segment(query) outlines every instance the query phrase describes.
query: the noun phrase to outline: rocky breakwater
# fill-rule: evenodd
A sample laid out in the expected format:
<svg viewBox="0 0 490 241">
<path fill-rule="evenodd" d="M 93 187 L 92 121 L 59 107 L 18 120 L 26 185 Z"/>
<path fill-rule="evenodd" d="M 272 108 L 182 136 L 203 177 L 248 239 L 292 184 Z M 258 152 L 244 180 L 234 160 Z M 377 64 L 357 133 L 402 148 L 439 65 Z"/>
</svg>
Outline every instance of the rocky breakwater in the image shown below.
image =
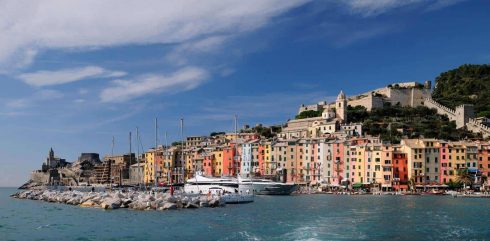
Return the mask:
<svg viewBox="0 0 490 241">
<path fill-rule="evenodd" d="M 169 210 L 187 208 L 214 207 L 224 206 L 226 204 L 217 196 L 207 197 L 209 196 L 192 196 L 184 194 L 180 194 L 172 196 L 167 193 L 159 193 L 151 194 L 147 192 L 138 191 L 122 192 L 118 191 L 108 192 L 91 192 L 69 191 L 54 191 L 53 190 L 26 190 L 10 195 L 14 198 L 36 200 L 48 202 L 59 203 L 84 207 L 93 207 L 105 209 L 112 209 L 127 208 L 137 210 Z"/>
</svg>

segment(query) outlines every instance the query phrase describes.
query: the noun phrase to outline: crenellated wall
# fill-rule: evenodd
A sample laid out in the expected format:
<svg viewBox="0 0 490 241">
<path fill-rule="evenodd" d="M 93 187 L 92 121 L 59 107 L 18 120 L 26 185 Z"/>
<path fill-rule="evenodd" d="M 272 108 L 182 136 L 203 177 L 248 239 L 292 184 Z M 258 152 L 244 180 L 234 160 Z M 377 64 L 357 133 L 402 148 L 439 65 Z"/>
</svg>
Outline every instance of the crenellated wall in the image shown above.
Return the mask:
<svg viewBox="0 0 490 241">
<path fill-rule="evenodd" d="M 455 110 L 447 107 L 435 101 L 431 98 L 426 98 L 424 102 L 425 106 L 436 109 L 438 114 L 446 115 L 451 121 L 455 121 L 458 128 L 462 128 L 466 126 L 468 130 L 477 133 L 482 133 L 483 138 L 490 137 L 490 128 L 482 123 L 474 119 L 475 115 L 474 113 L 474 109 L 473 105 L 464 104 L 464 105 L 457 106 Z"/>
<path fill-rule="evenodd" d="M 490 127 L 487 126 L 473 118 L 470 118 L 467 124 L 468 131 L 469 130 L 473 132 L 478 132 L 482 134 L 483 138 L 487 138 L 490 137 Z"/>
</svg>

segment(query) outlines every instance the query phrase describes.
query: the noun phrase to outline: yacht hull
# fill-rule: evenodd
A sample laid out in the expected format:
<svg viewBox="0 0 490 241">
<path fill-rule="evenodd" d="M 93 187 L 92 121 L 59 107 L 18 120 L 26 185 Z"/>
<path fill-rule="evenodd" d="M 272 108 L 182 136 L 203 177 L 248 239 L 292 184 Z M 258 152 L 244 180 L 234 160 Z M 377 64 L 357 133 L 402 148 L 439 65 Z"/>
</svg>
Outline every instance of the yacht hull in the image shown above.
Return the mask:
<svg viewBox="0 0 490 241">
<path fill-rule="evenodd" d="M 255 184 L 254 182 L 253 187 L 255 191 L 255 194 L 260 195 L 289 195 L 298 189 L 298 185 L 294 184 Z"/>
</svg>

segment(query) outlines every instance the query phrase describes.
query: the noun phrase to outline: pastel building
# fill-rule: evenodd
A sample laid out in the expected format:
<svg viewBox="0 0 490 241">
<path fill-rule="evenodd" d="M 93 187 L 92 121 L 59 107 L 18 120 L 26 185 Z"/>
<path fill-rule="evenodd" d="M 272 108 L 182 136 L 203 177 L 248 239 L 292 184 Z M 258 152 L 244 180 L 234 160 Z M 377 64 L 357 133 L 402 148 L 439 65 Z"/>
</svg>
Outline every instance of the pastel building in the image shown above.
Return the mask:
<svg viewBox="0 0 490 241">
<path fill-rule="evenodd" d="M 440 151 L 440 181 L 438 181 L 442 184 L 448 183 L 452 176 L 449 172 L 454 169 L 448 165 L 450 165 L 449 156 L 449 143 L 445 141 L 439 141 Z"/>
<path fill-rule="evenodd" d="M 241 156 L 240 175 L 243 177 L 250 177 L 250 176 L 252 172 L 252 143 L 250 142 L 246 142 L 242 144 L 241 149 Z"/>
<path fill-rule="evenodd" d="M 440 172 L 439 171 L 440 155 L 439 150 L 440 150 L 438 141 L 434 139 L 404 139 L 401 141 L 402 149 L 407 155 L 408 165 L 408 178 L 413 180 L 418 185 L 427 185 L 439 183 Z"/>
<path fill-rule="evenodd" d="M 392 187 L 394 191 L 404 191 L 408 190 L 408 165 L 407 154 L 402 151 L 400 146 L 397 145 L 392 147 L 392 158 L 393 182 L 393 186 Z"/>
</svg>

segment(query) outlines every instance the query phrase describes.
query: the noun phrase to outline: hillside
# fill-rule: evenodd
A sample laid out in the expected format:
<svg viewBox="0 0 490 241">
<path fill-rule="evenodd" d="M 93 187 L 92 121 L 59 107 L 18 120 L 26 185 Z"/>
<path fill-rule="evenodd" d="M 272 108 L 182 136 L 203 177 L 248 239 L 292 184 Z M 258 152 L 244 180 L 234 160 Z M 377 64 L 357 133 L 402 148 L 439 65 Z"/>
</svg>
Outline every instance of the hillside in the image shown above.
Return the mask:
<svg viewBox="0 0 490 241">
<path fill-rule="evenodd" d="M 436 79 L 436 84 L 432 94 L 432 98 L 442 104 L 449 107 L 454 108 L 459 105 L 464 104 L 475 104 L 475 112 L 479 117 L 484 116 L 490 118 L 490 65 L 485 64 L 483 65 L 463 65 L 457 68 L 440 74 Z"/>
<path fill-rule="evenodd" d="M 370 135 L 380 135 L 383 140 L 388 140 L 394 143 L 398 143 L 402 137 L 416 138 L 420 137 L 441 139 L 448 140 L 456 140 L 477 137 L 472 133 L 462 130 L 457 130 L 454 122 L 450 122 L 446 116 L 438 115 L 436 111 L 423 106 L 415 107 L 387 106 L 367 112 L 365 108 L 361 106 L 353 107 L 349 106 L 347 115 L 349 122 L 359 122 L 363 123 L 363 132 Z"/>
</svg>

